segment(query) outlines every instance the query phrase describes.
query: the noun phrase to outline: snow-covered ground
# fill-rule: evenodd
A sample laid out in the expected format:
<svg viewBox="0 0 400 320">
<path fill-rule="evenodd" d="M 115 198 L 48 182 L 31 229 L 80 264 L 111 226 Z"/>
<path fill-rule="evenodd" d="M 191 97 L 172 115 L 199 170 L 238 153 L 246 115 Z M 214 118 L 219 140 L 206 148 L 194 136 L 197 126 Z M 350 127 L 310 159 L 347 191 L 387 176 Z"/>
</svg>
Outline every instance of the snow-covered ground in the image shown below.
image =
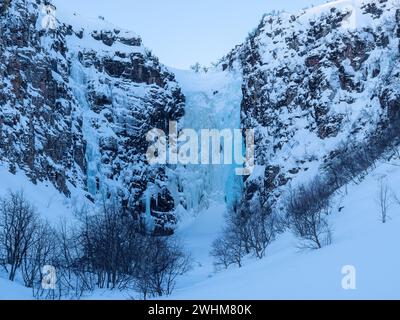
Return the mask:
<svg viewBox="0 0 400 320">
<path fill-rule="evenodd" d="M 400 207 L 392 198 L 389 211 L 389 219 L 385 225 L 380 220 L 377 196 L 381 179 L 386 180 L 392 194 L 399 194 L 400 168 L 392 164 L 383 163 L 358 185 L 351 185 L 336 197 L 334 210 L 330 219 L 333 231 L 333 244 L 316 251 L 301 251 L 297 248 L 298 240 L 289 232 L 282 235 L 268 248 L 266 257 L 262 260 L 248 259 L 243 268 L 234 268 L 214 274 L 212 270 L 212 258 L 206 254 L 206 248 L 217 235 L 217 225 L 220 220 L 221 208 L 215 207 L 199 215 L 199 223 L 195 222 L 181 233 L 187 236 L 188 247 L 192 248 L 195 256 L 201 258 L 201 266 L 196 268 L 179 282 L 172 299 L 400 299 L 400 256 L 398 252 L 398 243 L 400 243 Z M 354 266 L 356 271 L 356 290 L 346 290 L 342 288 L 342 281 L 345 276 L 342 272 L 343 266 Z M 338 209 L 344 207 L 339 213 Z"/>
<path fill-rule="evenodd" d="M 209 208 L 199 213 L 198 217 L 187 217 L 182 226 L 177 232 L 178 237 L 182 240 L 186 250 L 190 252 L 193 262 L 193 269 L 179 279 L 178 287 L 190 288 L 195 287 L 198 283 L 202 283 L 214 275 L 214 270 L 212 260 L 209 254 L 212 243 L 220 232 L 224 222 L 224 215 L 226 212 L 226 207 L 224 203 L 212 202 Z"/>
<path fill-rule="evenodd" d="M 32 290 L 18 283 L 6 280 L 6 275 L 2 273 L 0 273 L 0 300 L 31 300 L 32 298 Z"/>
<path fill-rule="evenodd" d="M 174 294 L 166 299 L 400 299 L 400 258 L 398 247 L 400 240 L 400 206 L 391 198 L 388 221 L 384 225 L 380 220 L 377 198 L 380 180 L 385 179 L 390 189 L 390 194 L 400 196 L 399 186 L 400 176 L 400 162 L 383 163 L 370 173 L 364 181 L 358 185 L 353 184 L 336 197 L 334 210 L 330 218 L 333 231 L 333 241 L 332 245 L 313 251 L 301 251 L 297 248 L 298 240 L 289 232 L 283 234 L 270 246 L 264 259 L 247 258 L 243 268 L 232 267 L 228 270 L 215 273 L 209 252 L 212 241 L 218 236 L 223 224 L 223 216 L 226 209 L 224 204 L 212 202 L 209 208 L 199 213 L 197 217 L 186 217 L 177 233 L 193 256 L 193 269 L 179 279 Z M 5 174 L 3 169 L 0 184 L 0 190 L 17 187 L 23 182 L 28 197 L 39 207 L 46 208 L 45 200 L 51 192 L 30 192 L 30 183 L 17 176 Z M 31 291 L 20 284 L 7 281 L 5 273 L 0 273 L 0 299 L 32 299 Z M 356 290 L 346 290 L 342 289 L 342 268 L 348 265 L 354 266 L 356 270 Z M 98 291 L 88 298 L 103 299 L 131 299 L 135 294 L 128 292 L 118 292 Z M 64 207 L 62 203 L 57 207 L 58 199 L 53 201 L 55 212 Z"/>
<path fill-rule="evenodd" d="M 91 203 L 79 190 L 70 185 L 71 197 L 67 198 L 56 189 L 52 183 L 48 182 L 38 182 L 37 184 L 33 184 L 22 171 L 18 171 L 15 175 L 10 173 L 4 165 L 0 164 L 0 196 L 4 196 L 10 191 L 22 191 L 27 199 L 31 202 L 42 217 L 52 223 L 57 223 L 64 218 L 69 220 L 73 218 L 73 213 L 84 205 L 90 205 Z"/>
</svg>

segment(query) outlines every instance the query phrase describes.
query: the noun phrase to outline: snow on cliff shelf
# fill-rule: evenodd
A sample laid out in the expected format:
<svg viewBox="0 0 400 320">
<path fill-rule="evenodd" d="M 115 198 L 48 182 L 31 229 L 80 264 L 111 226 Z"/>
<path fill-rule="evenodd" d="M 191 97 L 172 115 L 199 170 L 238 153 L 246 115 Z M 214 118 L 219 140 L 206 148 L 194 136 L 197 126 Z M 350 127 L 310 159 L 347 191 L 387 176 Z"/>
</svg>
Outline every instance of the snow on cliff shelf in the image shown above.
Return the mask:
<svg viewBox="0 0 400 320">
<path fill-rule="evenodd" d="M 366 1 L 360 0 L 337 0 L 339 1 L 334 1 L 306 10 L 300 21 L 306 21 L 317 17 L 333 8 L 348 12 L 348 14 L 341 26 L 344 29 L 348 29 L 350 30 L 365 26 L 370 26 L 373 19 L 370 19 L 363 15 L 361 11 L 361 8 Z"/>
</svg>

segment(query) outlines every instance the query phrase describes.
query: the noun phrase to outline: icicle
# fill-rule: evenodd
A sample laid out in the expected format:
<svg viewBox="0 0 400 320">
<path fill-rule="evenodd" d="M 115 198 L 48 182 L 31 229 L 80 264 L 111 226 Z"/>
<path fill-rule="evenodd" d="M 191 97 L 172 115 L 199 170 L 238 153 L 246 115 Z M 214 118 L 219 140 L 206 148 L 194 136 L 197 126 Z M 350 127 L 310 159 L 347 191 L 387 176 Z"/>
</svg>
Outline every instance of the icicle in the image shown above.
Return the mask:
<svg viewBox="0 0 400 320">
<path fill-rule="evenodd" d="M 98 191 L 98 183 L 100 188 L 102 187 L 102 183 L 101 179 L 102 175 L 99 171 L 100 167 L 99 163 L 101 156 L 99 148 L 99 141 L 97 133 L 91 124 L 92 118 L 91 116 L 92 112 L 86 97 L 86 84 L 87 82 L 86 75 L 80 62 L 74 57 L 71 68 L 71 77 L 74 81 L 73 90 L 74 95 L 79 104 L 83 109 L 83 122 L 82 129 L 84 137 L 87 143 L 85 156 L 87 164 L 87 186 L 88 192 L 95 197 Z"/>
</svg>

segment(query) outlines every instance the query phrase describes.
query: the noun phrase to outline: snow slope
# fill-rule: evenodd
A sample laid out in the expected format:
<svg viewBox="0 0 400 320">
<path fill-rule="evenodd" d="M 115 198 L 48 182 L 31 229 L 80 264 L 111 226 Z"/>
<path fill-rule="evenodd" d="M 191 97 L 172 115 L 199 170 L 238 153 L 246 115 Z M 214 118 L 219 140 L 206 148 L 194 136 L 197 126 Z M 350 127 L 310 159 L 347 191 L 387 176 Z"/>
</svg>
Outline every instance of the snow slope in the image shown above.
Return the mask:
<svg viewBox="0 0 400 320">
<path fill-rule="evenodd" d="M 14 282 L 11 282 L 7 280 L 5 275 L 4 276 L 0 274 L 0 300 L 31 300 L 32 298 L 32 290 Z"/>
<path fill-rule="evenodd" d="M 190 253 L 193 260 L 193 268 L 179 280 L 178 287 L 185 287 L 190 291 L 192 287 L 196 287 L 197 283 L 201 283 L 214 275 L 214 270 L 211 256 L 210 258 L 209 253 L 212 243 L 219 233 L 224 223 L 224 215 L 226 212 L 226 206 L 225 204 L 212 201 L 207 209 L 200 212 L 197 217 L 190 216 L 186 216 L 183 222 L 177 232 L 178 237 L 182 240 L 186 250 Z"/>
<path fill-rule="evenodd" d="M 84 205 L 93 205 L 82 192 L 71 185 L 69 186 L 72 191 L 69 199 L 62 194 L 49 182 L 38 182 L 37 184 L 33 184 L 23 172 L 17 171 L 15 175 L 9 172 L 5 166 L 0 164 L 0 196 L 4 196 L 10 191 L 22 191 L 27 199 L 33 204 L 42 217 L 55 224 L 64 218 L 69 220 L 73 219 L 73 214 L 76 209 L 80 209 Z"/>
<path fill-rule="evenodd" d="M 330 219 L 333 230 L 333 244 L 316 251 L 300 251 L 297 247 L 298 241 L 289 232 L 282 235 L 269 247 L 265 260 L 248 259 L 243 268 L 234 268 L 216 274 L 193 285 L 182 280 L 171 299 L 343 299 L 400 299 L 400 257 L 398 253 L 398 243 L 400 243 L 400 207 L 392 199 L 389 212 L 390 220 L 385 224 L 380 223 L 378 205 L 376 201 L 380 179 L 386 179 L 392 193 L 399 195 L 400 168 L 394 163 L 381 163 L 360 185 L 350 185 L 336 197 L 334 211 Z M 341 285 L 343 277 L 342 268 L 348 265 L 354 266 L 356 270 L 356 290 L 344 290 Z M 201 225 L 211 227 L 210 232 L 215 231 L 214 215 L 209 212 L 203 218 Z M 186 234 L 196 234 L 197 224 L 193 224 L 190 230 L 185 230 Z M 218 235 L 206 234 L 204 246 L 209 243 L 209 239 Z M 203 266 L 203 279 L 211 269 Z M 203 260 L 210 264 L 211 258 Z"/>
<path fill-rule="evenodd" d="M 398 244 L 400 240 L 400 207 L 392 199 L 389 211 L 389 221 L 385 224 L 380 223 L 378 205 L 376 200 L 380 179 L 386 179 L 392 194 L 399 196 L 400 161 L 389 163 L 383 162 L 358 185 L 350 185 L 336 197 L 334 211 L 330 219 L 333 230 L 333 244 L 316 251 L 300 251 L 297 247 L 298 241 L 289 232 L 280 236 L 269 248 L 265 259 L 257 260 L 249 257 L 242 268 L 233 267 L 226 271 L 214 273 L 212 259 L 209 255 L 209 249 L 212 242 L 218 235 L 223 224 L 223 216 L 225 212 L 225 205 L 213 201 L 209 208 L 199 213 L 197 217 L 186 217 L 177 233 L 182 239 L 188 251 L 192 253 L 194 265 L 190 272 L 179 279 L 174 295 L 165 299 L 280 299 L 400 299 L 400 257 L 398 253 Z M 17 283 L 11 283 L 0 276 L 0 299 L 31 299 L 31 291 Z M 24 183 L 26 192 L 37 206 L 47 207 L 42 199 L 46 197 L 31 194 L 27 184 L 17 176 L 9 176 L 2 174 L 0 190 L 4 190 L 14 178 L 13 186 L 19 187 L 17 183 Z M 353 265 L 356 269 L 356 290 L 345 290 L 340 286 L 344 275 L 340 272 L 345 265 Z M 116 292 L 98 291 L 88 298 L 103 299 L 130 299 L 134 294 L 129 292 Z M 59 204 L 58 210 L 63 207 L 57 200 L 53 205 Z"/>
</svg>

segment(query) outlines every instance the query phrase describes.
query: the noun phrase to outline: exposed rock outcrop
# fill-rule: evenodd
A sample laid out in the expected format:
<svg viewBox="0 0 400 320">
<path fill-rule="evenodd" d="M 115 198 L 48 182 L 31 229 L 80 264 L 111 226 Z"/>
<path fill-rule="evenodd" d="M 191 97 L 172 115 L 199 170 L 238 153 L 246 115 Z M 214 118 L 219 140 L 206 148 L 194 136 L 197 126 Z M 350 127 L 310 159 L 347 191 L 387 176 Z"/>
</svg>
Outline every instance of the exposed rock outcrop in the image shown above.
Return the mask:
<svg viewBox="0 0 400 320">
<path fill-rule="evenodd" d="M 93 201 L 102 196 L 108 197 L 112 193 L 118 194 L 129 213 L 139 217 L 145 213 L 145 190 L 151 186 L 155 193 L 151 195 L 151 213 L 160 224 L 155 226 L 161 230 L 165 225 L 174 223 L 173 210 L 175 204 L 169 192 L 164 166 L 149 167 L 144 156 L 147 149 L 146 133 L 153 128 L 167 130 L 169 120 L 178 120 L 184 114 L 184 97 L 172 74 L 143 46 L 140 37 L 130 32 L 121 30 L 100 20 L 93 25 L 82 22 L 78 16 L 69 17 L 64 22 L 64 17 L 57 15 L 58 25 L 56 30 L 43 30 L 41 25 L 42 9 L 40 1 L 13 0 L 3 7 L 0 19 L 0 158 L 2 163 L 8 165 L 11 171 L 23 170 L 32 181 L 51 181 L 60 191 L 69 197 L 71 188 L 82 188 Z"/>
<path fill-rule="evenodd" d="M 242 112 L 242 127 L 256 129 L 256 162 L 259 168 L 245 183 L 244 199 L 248 201 L 261 194 L 262 203 L 279 203 L 290 184 L 318 175 L 319 167 L 340 143 L 351 140 L 360 141 L 390 120 L 398 117 L 400 92 L 399 81 L 399 23 L 400 9 L 397 1 L 381 0 L 377 1 L 338 2 L 307 10 L 298 15 L 285 14 L 265 15 L 259 26 L 242 45 L 238 46 L 219 63 L 222 69 L 240 68 L 244 76 Z"/>
</svg>

